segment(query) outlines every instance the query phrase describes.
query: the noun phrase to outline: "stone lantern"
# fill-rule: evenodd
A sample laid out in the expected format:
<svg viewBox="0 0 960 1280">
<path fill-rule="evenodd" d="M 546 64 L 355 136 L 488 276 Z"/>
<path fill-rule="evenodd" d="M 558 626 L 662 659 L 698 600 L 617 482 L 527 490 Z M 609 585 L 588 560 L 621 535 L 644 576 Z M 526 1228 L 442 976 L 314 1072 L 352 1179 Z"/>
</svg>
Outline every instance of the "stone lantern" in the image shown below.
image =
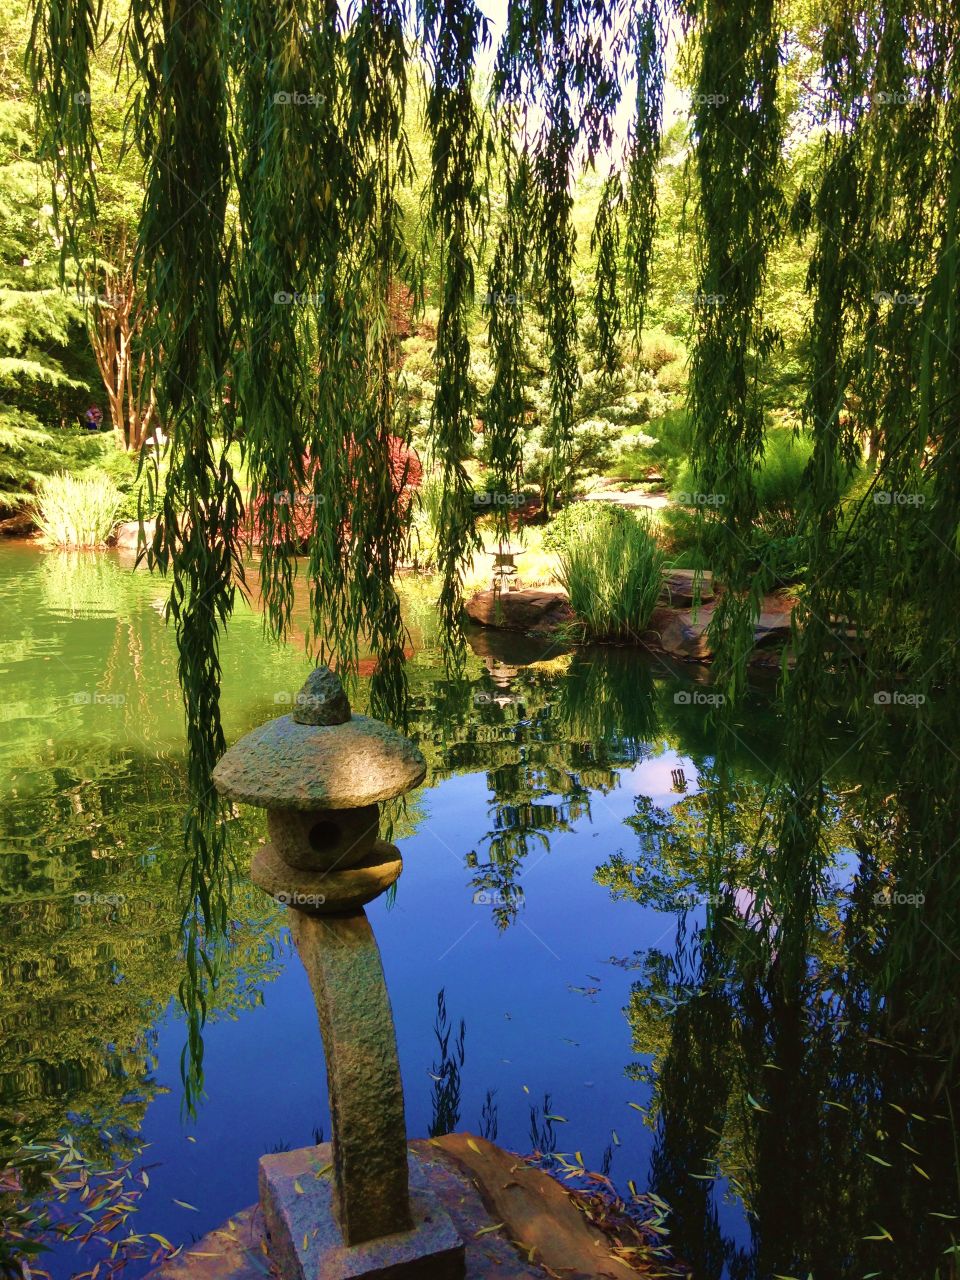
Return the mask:
<svg viewBox="0 0 960 1280">
<path fill-rule="evenodd" d="M 368 1276 L 455 1278 L 464 1276 L 464 1247 L 447 1214 L 430 1193 L 429 1178 L 408 1153 L 403 1098 L 392 1015 L 377 944 L 363 907 L 397 880 L 403 866 L 398 848 L 379 839 L 379 805 L 421 783 L 427 766 L 416 745 L 380 721 L 353 713 L 337 676 L 323 666 L 313 671 L 295 700 L 294 710 L 252 731 L 226 752 L 214 771 L 215 786 L 229 799 L 266 808 L 269 840 L 253 857 L 250 879 L 289 909 L 291 931 L 314 992 L 326 1059 L 332 1133 L 329 1154 L 321 1147 L 263 1157 L 260 1164 L 260 1198 L 274 1260 L 284 1278 L 321 1280 Z"/>
</svg>

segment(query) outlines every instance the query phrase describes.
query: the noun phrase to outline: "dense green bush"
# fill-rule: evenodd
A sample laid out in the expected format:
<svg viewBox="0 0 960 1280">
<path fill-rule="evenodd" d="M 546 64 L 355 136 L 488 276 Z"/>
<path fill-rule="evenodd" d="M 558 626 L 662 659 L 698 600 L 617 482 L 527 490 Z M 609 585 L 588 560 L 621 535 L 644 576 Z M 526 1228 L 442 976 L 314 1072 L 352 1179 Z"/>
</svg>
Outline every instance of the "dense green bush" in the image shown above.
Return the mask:
<svg viewBox="0 0 960 1280">
<path fill-rule="evenodd" d="M 651 469 L 662 472 L 669 480 L 680 474 L 687 465 L 692 447 L 692 431 L 686 411 L 681 407 L 664 410 L 661 405 L 660 411 L 638 431 L 626 437 L 617 464 L 617 475 L 641 480 Z M 663 374 L 675 366 L 667 365 L 658 378 L 658 387 L 663 389 Z"/>
<path fill-rule="evenodd" d="M 809 436 L 797 436 L 789 427 L 773 427 L 766 433 L 764 458 L 753 476 L 757 499 L 757 517 L 748 537 L 757 562 L 775 582 L 793 582 L 803 573 L 805 541 L 801 534 L 807 485 L 806 474 L 813 447 Z M 713 520 L 698 521 L 698 510 L 721 521 L 723 513 L 723 495 L 700 495 L 692 467 L 686 463 L 675 472 L 672 494 L 678 504 L 665 512 L 665 526 L 674 562 L 694 567 L 710 567 Z M 847 489 L 856 482 L 853 475 L 847 482 Z"/>
<path fill-rule="evenodd" d="M 643 333 L 638 361 L 639 367 L 656 375 L 667 366 L 675 362 L 680 362 L 685 350 L 677 339 L 662 329 L 654 328 Z"/>
<path fill-rule="evenodd" d="M 596 504 L 593 508 L 571 508 L 557 545 L 559 579 L 568 592 L 572 608 L 590 635 L 597 638 L 620 639 L 635 635 L 646 628 L 660 593 L 665 557 L 646 518 L 618 507 Z"/>
<path fill-rule="evenodd" d="M 797 534 L 803 506 L 805 489 L 805 474 L 813 449 L 812 440 L 807 436 L 796 437 L 788 428 L 777 428 L 767 432 L 763 462 L 755 477 L 760 526 L 764 533 L 774 538 L 791 538 Z"/>
</svg>

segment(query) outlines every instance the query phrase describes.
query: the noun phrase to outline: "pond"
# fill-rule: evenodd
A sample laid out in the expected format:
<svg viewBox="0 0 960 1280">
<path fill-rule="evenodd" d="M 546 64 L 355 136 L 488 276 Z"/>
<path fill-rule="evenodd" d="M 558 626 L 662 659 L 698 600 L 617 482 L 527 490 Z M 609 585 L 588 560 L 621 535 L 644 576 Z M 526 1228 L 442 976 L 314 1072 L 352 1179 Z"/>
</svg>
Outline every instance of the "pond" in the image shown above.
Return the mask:
<svg viewBox="0 0 960 1280">
<path fill-rule="evenodd" d="M 958 1172 L 941 1062 L 886 1035 L 872 985 L 871 940 L 856 927 L 864 887 L 854 852 L 858 779 L 876 763 L 861 758 L 853 725 L 837 724 L 837 764 L 828 781 L 837 824 L 817 882 L 817 922 L 807 968 L 788 999 L 771 968 L 752 961 L 749 940 L 764 909 L 764 820 L 780 729 L 761 685 L 737 731 L 736 787 L 725 803 L 738 861 L 724 865 L 713 851 L 708 812 L 716 784 L 710 690 L 702 671 L 669 669 L 633 649 L 564 650 L 494 632 L 475 633 L 462 679 L 444 676 L 428 594 L 415 582 L 404 589 L 410 636 L 411 730 L 428 759 L 428 777 L 394 825 L 405 866 L 395 893 L 369 906 L 394 1010 L 410 1135 L 425 1136 L 439 1121 L 433 1103 L 439 993 L 454 1034 L 465 1024 L 457 1128 L 486 1134 L 513 1151 L 554 1150 L 669 1204 L 669 1242 L 698 1278 L 932 1276 L 951 1240 Z M 66 555 L 13 544 L 0 547 L 0 672 L 3 716 L 0 887 L 0 1147 L 70 1132 L 83 1153 L 119 1165 L 132 1158 L 140 1192 L 134 1228 L 187 1244 L 257 1198 L 257 1157 L 330 1135 L 324 1068 L 312 998 L 279 909 L 241 879 L 235 895 L 227 976 L 213 998 L 205 1033 L 206 1097 L 192 1120 L 182 1110 L 178 876 L 185 781 L 175 642 L 163 619 L 164 583 L 114 555 Z M 256 607 L 241 604 L 224 648 L 224 716 L 228 741 L 283 710 L 311 667 L 296 637 L 281 647 L 264 638 Z M 262 812 L 245 809 L 235 822 L 240 871 L 266 830 Z M 60 1244 L 45 1264 L 56 1277 L 82 1273 L 101 1254 Z"/>
</svg>

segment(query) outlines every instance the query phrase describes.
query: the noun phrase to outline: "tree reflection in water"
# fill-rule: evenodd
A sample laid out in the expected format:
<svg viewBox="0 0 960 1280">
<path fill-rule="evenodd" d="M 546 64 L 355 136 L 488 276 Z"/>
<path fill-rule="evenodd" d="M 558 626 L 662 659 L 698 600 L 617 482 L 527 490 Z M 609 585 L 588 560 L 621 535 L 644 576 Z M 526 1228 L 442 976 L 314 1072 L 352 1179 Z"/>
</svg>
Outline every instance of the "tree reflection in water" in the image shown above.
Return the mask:
<svg viewBox="0 0 960 1280">
<path fill-rule="evenodd" d="M 895 847 L 887 843 L 885 858 L 867 856 L 891 832 L 857 784 L 829 792 L 836 814 L 827 858 L 823 857 L 803 974 L 794 982 L 782 960 L 785 920 L 775 909 L 776 849 L 770 841 L 772 798 L 768 786 L 742 781 L 732 795 L 704 768 L 698 793 L 664 811 L 640 796 L 632 823 L 640 840 L 640 857 L 613 856 L 596 873 L 616 896 L 680 914 L 673 954 L 650 950 L 635 960 L 643 969 L 625 1012 L 640 1061 L 627 1070 L 653 1089 L 646 1120 L 656 1133 L 649 1186 L 673 1207 L 673 1244 L 698 1275 L 729 1277 L 895 1275 L 953 1275 L 949 1258 L 957 1205 L 951 1094 L 955 1078 L 940 1050 L 938 1028 L 914 1027 L 883 991 L 885 952 L 897 927 L 888 886 Z M 738 1246 L 721 1227 L 722 1195 L 740 1198 L 750 1223 L 750 1247 Z M 727 841 L 715 841 L 722 804 Z"/>
</svg>

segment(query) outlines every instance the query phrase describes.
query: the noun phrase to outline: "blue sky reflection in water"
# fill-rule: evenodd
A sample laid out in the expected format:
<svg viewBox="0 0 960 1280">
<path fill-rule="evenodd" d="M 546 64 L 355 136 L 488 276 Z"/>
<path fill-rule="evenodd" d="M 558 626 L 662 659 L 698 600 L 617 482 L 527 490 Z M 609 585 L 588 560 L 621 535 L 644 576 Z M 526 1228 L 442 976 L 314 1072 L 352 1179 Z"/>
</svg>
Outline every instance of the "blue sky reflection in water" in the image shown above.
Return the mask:
<svg viewBox="0 0 960 1280">
<path fill-rule="evenodd" d="M 949 1213 L 955 1212 L 955 1171 L 938 1101 L 926 1097 L 938 1065 L 868 1040 L 869 1008 L 868 938 L 842 924 L 859 887 L 846 833 L 856 824 L 839 799 L 836 845 L 821 888 L 822 922 L 802 1002 L 791 1004 L 749 959 L 751 934 L 763 909 L 762 798 L 778 735 L 761 696 L 742 734 L 734 823 L 744 878 L 736 883 L 707 856 L 699 782 L 711 783 L 711 729 L 690 672 L 669 673 L 629 650 L 594 650 L 579 656 L 478 635 L 462 685 L 445 682 L 436 658 L 433 614 L 420 591 L 410 589 L 412 728 L 431 764 L 427 785 L 395 820 L 406 867 L 394 898 L 370 906 L 395 1015 L 411 1135 L 426 1135 L 430 1124 L 437 992 L 444 988 L 450 1020 L 467 1024 L 459 1127 L 479 1132 L 486 1093 L 494 1090 L 498 1142 L 519 1152 L 532 1149 L 531 1108 L 566 1118 L 553 1124 L 558 1151 L 581 1151 L 586 1166 L 657 1191 L 674 1206 L 673 1239 L 698 1276 L 839 1275 L 911 1275 L 905 1243 L 932 1260 L 949 1244 Z M 160 616 L 163 585 L 112 556 L 67 556 L 0 547 L 0 673 L 3 719 L 0 890 L 0 1134 L 49 1138 L 71 1127 L 82 1150 L 122 1159 L 138 1133 L 150 1175 L 133 1226 L 187 1243 L 256 1198 L 256 1158 L 265 1151 L 330 1135 L 325 1080 L 313 1001 L 278 910 L 248 886 L 238 888 L 229 977 L 215 999 L 205 1037 L 207 1098 L 194 1124 L 181 1119 L 177 876 L 183 771 L 174 643 Z M 235 618 L 224 652 L 225 719 L 229 740 L 282 710 L 310 667 L 297 643 L 269 644 L 252 606 Z M 264 830 L 262 814 L 246 810 L 236 821 L 241 867 Z M 728 906 L 719 944 L 700 941 L 707 901 Z M 64 1278 L 91 1265 L 63 1246 L 50 1269 Z M 833 786 L 856 795 L 857 752 L 847 754 Z M 740 942 L 734 965 L 724 930 Z"/>
</svg>

